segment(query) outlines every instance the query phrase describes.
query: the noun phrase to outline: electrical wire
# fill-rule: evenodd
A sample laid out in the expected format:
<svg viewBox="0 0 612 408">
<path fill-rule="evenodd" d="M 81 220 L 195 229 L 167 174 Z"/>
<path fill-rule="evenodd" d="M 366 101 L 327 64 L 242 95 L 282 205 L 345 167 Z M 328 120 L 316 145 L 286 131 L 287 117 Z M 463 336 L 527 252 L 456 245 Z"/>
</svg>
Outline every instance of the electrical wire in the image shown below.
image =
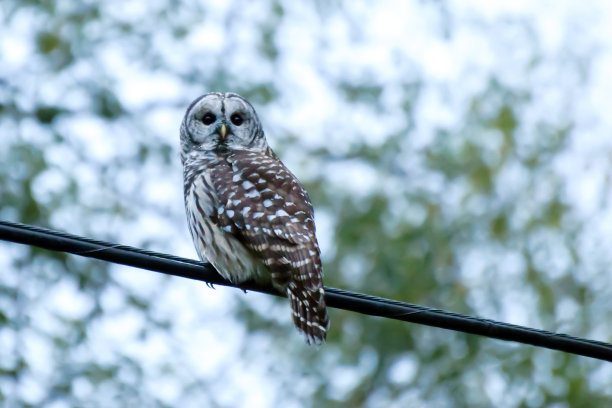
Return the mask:
<svg viewBox="0 0 612 408">
<path fill-rule="evenodd" d="M 394 319 L 503 340 L 517 342 L 612 362 L 612 344 L 526 327 L 446 311 L 334 288 L 326 287 L 325 299 L 328 306 L 368 315 Z M 116 244 L 34 226 L 0 220 L 0 240 L 35 246 L 49 250 L 66 252 L 82 256 L 206 282 L 209 285 L 223 285 L 280 296 L 284 296 L 271 287 L 266 287 L 250 282 L 235 285 L 220 276 L 211 264 L 128 246 Z"/>
</svg>

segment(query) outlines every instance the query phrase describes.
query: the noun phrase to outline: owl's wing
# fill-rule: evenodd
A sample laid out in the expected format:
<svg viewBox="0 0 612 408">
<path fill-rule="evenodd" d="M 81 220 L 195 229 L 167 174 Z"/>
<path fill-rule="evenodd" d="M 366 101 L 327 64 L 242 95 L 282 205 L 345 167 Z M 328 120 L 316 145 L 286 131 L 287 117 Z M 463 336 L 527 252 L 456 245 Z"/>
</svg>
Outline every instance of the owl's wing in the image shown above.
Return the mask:
<svg viewBox="0 0 612 408">
<path fill-rule="evenodd" d="M 317 343 L 324 340 L 328 321 L 323 295 L 322 270 L 319 247 L 316 239 L 312 205 L 306 191 L 295 177 L 270 150 L 268 154 L 246 151 L 234 151 L 227 158 L 227 165 L 231 167 L 231 171 L 213 171 L 211 175 L 220 200 L 225 202 L 224 211 L 218 215 L 219 225 L 237 238 L 259 258 L 270 270 L 273 284 L 280 289 L 286 290 L 294 312 L 293 317 L 296 326 L 307 335 L 308 340 Z"/>
</svg>

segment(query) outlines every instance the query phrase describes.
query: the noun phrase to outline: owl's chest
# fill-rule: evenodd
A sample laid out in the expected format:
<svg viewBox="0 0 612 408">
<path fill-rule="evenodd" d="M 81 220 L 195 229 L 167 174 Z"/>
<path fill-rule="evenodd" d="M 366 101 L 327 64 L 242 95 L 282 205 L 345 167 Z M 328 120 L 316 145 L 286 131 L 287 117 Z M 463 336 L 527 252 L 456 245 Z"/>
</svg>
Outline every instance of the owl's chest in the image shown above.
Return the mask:
<svg viewBox="0 0 612 408">
<path fill-rule="evenodd" d="M 259 279 L 266 273 L 263 265 L 243 244 L 230 233 L 227 226 L 219 225 L 217 216 L 224 208 L 224 204 L 219 198 L 211 180 L 211 172 L 204 170 L 186 187 L 185 196 L 185 203 L 190 231 L 199 257 L 203 260 L 208 260 L 223 277 L 234 282 L 239 282 L 254 278 Z"/>
<path fill-rule="evenodd" d="M 213 169 L 216 165 L 217 161 L 215 157 L 205 157 L 204 160 L 191 160 L 186 163 L 184 167 L 184 192 L 185 204 L 189 212 L 191 206 L 199 207 L 199 210 L 209 217 L 214 214 L 215 207 L 219 205 L 219 200 L 211 178 Z"/>
</svg>

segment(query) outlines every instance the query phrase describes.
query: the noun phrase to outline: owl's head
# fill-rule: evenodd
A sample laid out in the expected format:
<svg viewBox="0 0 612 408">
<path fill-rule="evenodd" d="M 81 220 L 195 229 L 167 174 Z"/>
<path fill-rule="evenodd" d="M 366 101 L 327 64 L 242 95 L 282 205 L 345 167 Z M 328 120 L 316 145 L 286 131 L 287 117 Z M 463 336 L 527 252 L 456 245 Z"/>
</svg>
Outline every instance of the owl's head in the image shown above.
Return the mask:
<svg viewBox="0 0 612 408">
<path fill-rule="evenodd" d="M 265 151 L 267 145 L 260 121 L 252 105 L 245 99 L 237 94 L 213 92 L 201 96 L 192 102 L 186 112 L 181 127 L 181 147 L 184 154 L 194 151 L 208 152 L 213 151 L 219 152 L 237 150 Z"/>
</svg>

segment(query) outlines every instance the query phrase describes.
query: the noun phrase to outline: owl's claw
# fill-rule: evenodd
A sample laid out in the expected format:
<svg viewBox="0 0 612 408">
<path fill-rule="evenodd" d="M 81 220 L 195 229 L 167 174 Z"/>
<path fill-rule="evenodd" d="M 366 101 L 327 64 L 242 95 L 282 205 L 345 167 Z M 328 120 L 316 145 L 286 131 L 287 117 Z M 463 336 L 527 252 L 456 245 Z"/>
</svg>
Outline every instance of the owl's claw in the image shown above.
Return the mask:
<svg viewBox="0 0 612 408">
<path fill-rule="evenodd" d="M 214 283 L 209 282 L 206 282 L 207 287 L 208 287 L 214 290 L 215 288 L 213 284 Z"/>
</svg>

